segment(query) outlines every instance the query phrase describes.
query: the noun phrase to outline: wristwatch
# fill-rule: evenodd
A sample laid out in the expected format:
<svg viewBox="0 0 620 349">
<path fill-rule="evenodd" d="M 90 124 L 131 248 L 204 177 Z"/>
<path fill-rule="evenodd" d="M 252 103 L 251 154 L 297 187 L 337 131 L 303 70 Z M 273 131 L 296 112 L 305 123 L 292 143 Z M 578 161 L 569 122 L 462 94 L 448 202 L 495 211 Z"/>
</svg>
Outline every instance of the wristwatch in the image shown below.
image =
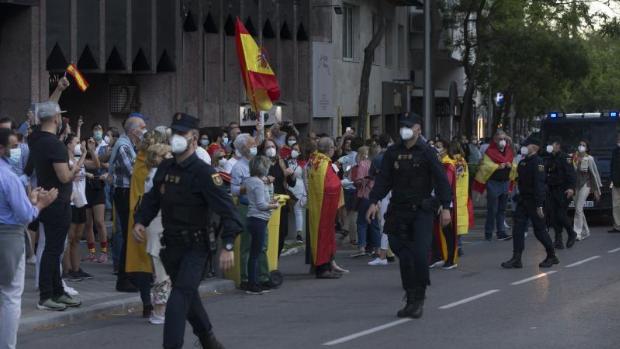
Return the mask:
<svg viewBox="0 0 620 349">
<path fill-rule="evenodd" d="M 227 243 L 224 247 L 226 251 L 230 252 L 233 251 L 234 247 L 235 246 L 231 243 Z"/>
</svg>

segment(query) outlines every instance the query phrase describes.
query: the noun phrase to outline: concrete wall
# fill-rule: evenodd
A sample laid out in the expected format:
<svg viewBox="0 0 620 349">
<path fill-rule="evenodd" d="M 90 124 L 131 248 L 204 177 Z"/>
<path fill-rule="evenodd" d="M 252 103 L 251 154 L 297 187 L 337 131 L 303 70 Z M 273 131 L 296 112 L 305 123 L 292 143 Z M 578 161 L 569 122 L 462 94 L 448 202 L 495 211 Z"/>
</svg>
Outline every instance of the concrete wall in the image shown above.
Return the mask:
<svg viewBox="0 0 620 349">
<path fill-rule="evenodd" d="M 8 116 L 17 121 L 23 121 L 27 110 L 31 102 L 31 82 L 32 78 L 31 63 L 32 54 L 31 49 L 31 7 L 26 7 L 2 4 L 0 8 L 0 75 L 2 82 L 0 82 L 0 117 Z"/>
</svg>

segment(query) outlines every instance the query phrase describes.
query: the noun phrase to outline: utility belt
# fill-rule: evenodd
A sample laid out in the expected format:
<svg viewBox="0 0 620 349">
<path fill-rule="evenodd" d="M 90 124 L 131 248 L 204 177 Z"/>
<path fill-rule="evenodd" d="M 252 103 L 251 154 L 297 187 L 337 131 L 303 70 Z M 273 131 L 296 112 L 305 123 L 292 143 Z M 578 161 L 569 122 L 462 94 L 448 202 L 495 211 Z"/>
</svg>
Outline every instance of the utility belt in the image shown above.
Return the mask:
<svg viewBox="0 0 620 349">
<path fill-rule="evenodd" d="M 396 236 L 403 240 L 412 241 L 416 229 L 422 229 L 416 223 L 419 214 L 435 214 L 438 210 L 440 205 L 438 200 L 433 197 L 422 200 L 417 203 L 398 204 L 390 203 L 385 219 L 384 228 L 385 233 L 391 235 Z"/>
<path fill-rule="evenodd" d="M 162 237 L 161 242 L 163 247 L 169 246 L 182 247 L 207 247 L 210 241 L 209 235 L 206 229 L 201 229 L 193 230 L 187 229 L 185 230 L 165 230 Z"/>
<path fill-rule="evenodd" d="M 416 212 L 422 210 L 429 212 L 433 212 L 433 213 L 438 211 L 440 204 L 436 198 L 432 197 L 423 200 L 411 203 L 400 203 L 396 204 L 394 203 L 390 203 L 387 210 L 393 210 L 399 212 Z"/>
</svg>

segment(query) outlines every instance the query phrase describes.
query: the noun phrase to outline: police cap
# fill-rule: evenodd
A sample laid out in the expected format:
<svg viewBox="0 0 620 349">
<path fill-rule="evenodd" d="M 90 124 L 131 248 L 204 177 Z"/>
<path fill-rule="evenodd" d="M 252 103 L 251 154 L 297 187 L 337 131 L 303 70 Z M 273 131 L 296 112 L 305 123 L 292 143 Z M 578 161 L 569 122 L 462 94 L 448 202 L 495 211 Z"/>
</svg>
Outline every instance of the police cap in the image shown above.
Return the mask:
<svg viewBox="0 0 620 349">
<path fill-rule="evenodd" d="M 173 117 L 171 128 L 173 131 L 186 132 L 199 128 L 199 119 L 193 116 L 183 113 L 176 113 Z"/>
<path fill-rule="evenodd" d="M 422 125 L 422 120 L 420 116 L 414 113 L 405 113 L 400 115 L 399 122 L 401 126 L 409 127 L 413 127 L 415 124 Z"/>
</svg>

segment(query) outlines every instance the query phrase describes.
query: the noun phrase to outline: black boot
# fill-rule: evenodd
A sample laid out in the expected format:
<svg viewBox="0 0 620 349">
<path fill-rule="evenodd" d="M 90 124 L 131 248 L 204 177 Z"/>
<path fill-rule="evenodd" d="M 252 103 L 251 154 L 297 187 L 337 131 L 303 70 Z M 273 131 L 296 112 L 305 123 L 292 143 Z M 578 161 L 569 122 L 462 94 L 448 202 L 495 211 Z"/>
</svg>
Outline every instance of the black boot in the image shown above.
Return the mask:
<svg viewBox="0 0 620 349">
<path fill-rule="evenodd" d="M 577 235 L 574 231 L 571 230 L 567 241 L 566 243 L 566 247 L 569 248 L 570 248 L 575 244 Z"/>
<path fill-rule="evenodd" d="M 564 245 L 562 240 L 563 240 L 561 231 L 560 233 L 556 232 L 555 235 L 555 243 L 554 245 L 555 249 L 564 249 Z M 567 243 L 568 245 L 568 242 Z"/>
<path fill-rule="evenodd" d="M 199 336 L 199 340 L 201 345 L 203 349 L 225 349 L 223 345 L 217 340 L 213 333 L 213 332 L 210 331 L 209 333 Z"/>
<path fill-rule="evenodd" d="M 555 264 L 559 264 L 559 260 L 555 255 L 553 251 L 548 251 L 547 254 L 547 256 L 545 260 L 539 264 L 539 267 L 543 268 L 547 268 L 551 267 Z"/>
<path fill-rule="evenodd" d="M 408 317 L 417 319 L 421 317 L 423 313 L 423 308 L 425 296 L 425 287 L 419 287 L 412 290 L 406 290 L 406 304 L 403 309 L 399 310 L 397 314 L 398 318 L 406 318 Z"/>
<path fill-rule="evenodd" d="M 513 257 L 509 260 L 501 264 L 502 267 L 508 269 L 518 268 L 522 268 L 521 256 L 521 252 L 513 252 Z"/>
</svg>

